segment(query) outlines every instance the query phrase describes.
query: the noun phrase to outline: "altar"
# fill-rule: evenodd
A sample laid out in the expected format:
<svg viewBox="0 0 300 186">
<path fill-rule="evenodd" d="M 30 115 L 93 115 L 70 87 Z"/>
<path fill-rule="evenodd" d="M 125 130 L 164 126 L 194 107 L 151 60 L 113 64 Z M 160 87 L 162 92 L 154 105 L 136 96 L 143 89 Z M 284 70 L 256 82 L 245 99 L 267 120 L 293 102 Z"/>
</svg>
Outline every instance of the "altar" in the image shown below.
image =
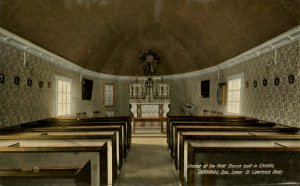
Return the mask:
<svg viewBox="0 0 300 186">
<path fill-rule="evenodd" d="M 130 84 L 130 98 L 129 102 L 131 107 L 131 111 L 135 119 L 158 119 L 160 122 L 161 132 L 163 129 L 163 119 L 166 118 L 166 115 L 169 111 L 169 106 L 170 102 L 169 95 L 169 85 L 160 78 L 149 76 L 147 77 L 143 77 L 137 78 L 134 82 Z"/>
</svg>

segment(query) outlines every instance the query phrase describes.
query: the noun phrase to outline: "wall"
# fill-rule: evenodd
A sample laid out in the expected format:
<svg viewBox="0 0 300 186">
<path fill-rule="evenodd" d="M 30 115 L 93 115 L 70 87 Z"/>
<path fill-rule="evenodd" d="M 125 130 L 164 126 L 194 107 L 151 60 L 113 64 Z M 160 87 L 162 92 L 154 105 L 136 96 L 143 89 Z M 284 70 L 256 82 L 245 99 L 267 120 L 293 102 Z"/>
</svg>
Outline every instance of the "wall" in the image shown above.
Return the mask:
<svg viewBox="0 0 300 186">
<path fill-rule="evenodd" d="M 2 72 L 5 76 L 5 82 L 0 84 L 0 128 L 16 125 L 27 122 L 56 116 L 55 93 L 56 86 L 55 81 L 55 75 L 59 75 L 73 79 L 72 80 L 72 98 L 71 114 L 74 115 L 79 112 L 87 112 L 88 115 L 92 115 L 92 111 L 99 110 L 103 117 L 105 109 L 110 109 L 115 110 L 116 115 L 129 115 L 129 104 L 128 81 L 99 78 L 84 76 L 82 77 L 94 80 L 92 101 L 81 100 L 81 89 L 80 74 L 57 66 L 33 55 L 28 54 L 27 59 L 31 64 L 32 68 L 24 67 L 23 62 L 24 52 L 0 42 L 0 75 Z M 115 104 L 113 108 L 105 108 L 103 99 L 104 95 L 104 83 L 113 83 L 115 86 Z M 21 80 L 19 85 L 15 85 L 13 82 L 15 76 L 19 76 Z M 27 79 L 29 78 L 33 79 L 33 83 L 32 87 L 27 86 Z M 38 83 L 41 81 L 45 82 L 43 88 L 39 88 Z M 48 82 L 51 82 L 51 88 L 47 87 Z"/>
<path fill-rule="evenodd" d="M 204 109 L 226 112 L 226 106 L 219 106 L 216 101 L 217 93 L 217 83 L 222 82 L 226 82 L 229 77 L 235 74 L 243 73 L 245 80 L 242 84 L 242 107 L 241 112 L 243 115 L 293 126 L 300 126 L 300 83 L 299 78 L 300 64 L 300 40 L 279 49 L 275 52 L 271 52 L 237 65 L 212 73 L 204 75 L 185 78 L 167 80 L 170 84 L 170 100 L 171 98 L 170 113 L 176 114 L 183 113 L 182 105 L 187 102 L 197 104 L 199 114 Z M 128 89 L 130 81 L 118 79 L 99 78 L 84 76 L 83 78 L 91 79 L 94 81 L 93 96 L 91 101 L 85 101 L 81 100 L 81 89 L 80 74 L 57 66 L 38 57 L 28 54 L 27 59 L 31 62 L 32 69 L 23 66 L 23 52 L 10 46 L 0 43 L 0 73 L 6 74 L 5 83 L 0 84 L 0 127 L 4 127 L 16 125 L 27 122 L 51 117 L 55 117 L 55 75 L 61 75 L 72 79 L 72 116 L 79 112 L 87 112 L 88 115 L 92 115 L 92 111 L 99 110 L 103 117 L 105 110 L 111 109 L 116 111 L 116 115 L 130 115 L 129 102 L 129 93 Z M 113 108 L 105 108 L 104 103 L 104 83 L 113 83 L 115 86 L 115 104 Z M 210 98 L 200 98 L 200 81 L 210 79 Z M 291 74 L 295 75 L 295 84 L 288 84 L 287 76 Z M 21 79 L 20 85 L 13 85 L 13 78 L 18 75 Z M 274 77 L 280 77 L 281 82 L 279 86 L 273 86 Z M 33 87 L 28 87 L 26 83 L 28 77 L 33 80 Z M 268 78 L 268 86 L 264 87 L 262 85 L 263 78 Z M 38 81 L 43 81 L 45 85 L 42 89 L 38 87 Z M 254 88 L 251 83 L 256 79 L 258 82 L 258 87 Z M 248 81 L 250 85 L 248 89 L 245 86 L 245 81 Z M 52 83 L 51 89 L 46 86 L 48 82 Z"/>
<path fill-rule="evenodd" d="M 217 87 L 215 86 L 217 83 L 217 73 L 213 73 L 211 74 L 203 75 L 203 76 L 180 79 L 167 80 L 170 84 L 170 98 L 171 102 L 170 107 L 170 113 L 175 114 L 184 114 L 182 107 L 185 103 L 191 103 L 197 106 L 198 114 L 202 113 L 202 110 L 206 109 L 218 111 L 218 106 L 216 102 L 217 91 Z M 208 98 L 201 98 L 201 81 L 203 80 L 210 80 L 210 97 Z"/>
<path fill-rule="evenodd" d="M 251 117 L 257 118 L 268 121 L 280 123 L 292 126 L 296 126 L 300 127 L 300 47 L 300 41 L 296 41 L 275 51 L 265 54 L 240 64 L 219 71 L 221 72 L 216 72 L 205 75 L 175 80 L 169 80 L 171 89 L 171 93 L 170 98 L 172 103 L 170 109 L 171 113 L 183 113 L 182 106 L 183 104 L 188 102 L 196 104 L 198 108 L 198 113 L 202 113 L 203 108 L 204 109 L 212 110 L 226 113 L 226 106 L 219 106 L 216 101 L 217 95 L 217 83 L 222 82 L 227 82 L 229 77 L 233 75 L 243 73 L 244 75 L 244 80 L 242 84 L 241 114 Z M 200 81 L 210 79 L 210 98 L 200 98 Z M 295 84 L 288 84 L 288 76 L 291 74 L 295 75 Z M 274 86 L 274 77 L 280 77 L 280 86 Z M 268 84 L 265 88 L 261 83 L 265 77 L 268 80 Z M 258 82 L 258 86 L 254 89 L 253 84 L 254 79 Z M 249 82 L 249 86 L 247 89 L 244 82 Z"/>
</svg>

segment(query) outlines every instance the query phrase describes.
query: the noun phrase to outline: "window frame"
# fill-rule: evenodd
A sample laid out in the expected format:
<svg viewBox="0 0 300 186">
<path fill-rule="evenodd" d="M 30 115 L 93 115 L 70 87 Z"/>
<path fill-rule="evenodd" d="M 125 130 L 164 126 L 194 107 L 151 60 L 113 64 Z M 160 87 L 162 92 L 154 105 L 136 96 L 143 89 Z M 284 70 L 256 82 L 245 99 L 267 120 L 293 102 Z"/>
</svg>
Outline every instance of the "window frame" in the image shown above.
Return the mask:
<svg viewBox="0 0 300 186">
<path fill-rule="evenodd" d="M 242 114 L 242 108 L 243 110 L 242 105 L 243 105 L 242 102 L 244 86 L 244 73 L 240 73 L 229 77 L 227 80 L 227 106 L 226 111 L 227 113 L 235 115 L 235 114 L 238 115 Z M 230 90 L 229 81 L 237 79 L 241 79 L 240 91 L 239 108 L 239 112 L 229 112 L 229 103 L 231 102 L 235 102 L 233 101 L 229 101 L 230 99 L 229 95 L 231 94 L 229 92 L 233 90 Z"/>
<path fill-rule="evenodd" d="M 56 88 L 55 91 L 55 99 L 56 105 L 55 103 L 56 108 L 55 110 L 55 114 L 57 117 L 62 116 L 72 115 L 71 114 L 71 110 L 72 106 L 71 108 L 72 102 L 72 79 L 70 78 L 58 75 L 55 75 Z M 59 96 L 58 83 L 60 81 L 66 82 L 70 83 L 70 90 L 69 94 L 70 98 L 70 102 L 69 105 L 70 103 L 69 113 L 59 115 L 58 111 L 59 109 L 58 110 L 59 103 L 58 103 L 59 101 L 58 94 Z M 67 103 L 63 103 L 62 101 L 62 104 L 69 104 Z"/>
</svg>

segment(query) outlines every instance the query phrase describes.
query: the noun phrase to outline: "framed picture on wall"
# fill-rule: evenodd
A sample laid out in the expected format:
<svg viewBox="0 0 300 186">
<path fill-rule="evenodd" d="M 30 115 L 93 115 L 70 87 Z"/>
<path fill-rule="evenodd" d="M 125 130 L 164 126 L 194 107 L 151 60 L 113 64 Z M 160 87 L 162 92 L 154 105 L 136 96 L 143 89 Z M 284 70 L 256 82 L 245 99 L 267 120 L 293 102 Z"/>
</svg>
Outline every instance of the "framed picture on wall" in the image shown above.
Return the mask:
<svg viewBox="0 0 300 186">
<path fill-rule="evenodd" d="M 294 75 L 290 75 L 289 74 L 288 79 L 289 84 L 295 83 L 294 82 L 294 78 L 295 80 Z"/>
<path fill-rule="evenodd" d="M 20 81 L 20 77 L 18 76 L 17 75 L 14 79 L 14 83 L 15 85 L 19 85 Z"/>
<path fill-rule="evenodd" d="M 263 79 L 263 86 L 267 86 L 267 79 Z"/>
<path fill-rule="evenodd" d="M 104 91 L 104 105 L 108 107 L 110 106 L 114 106 L 114 85 L 112 84 L 105 84 Z"/>
<path fill-rule="evenodd" d="M 210 93 L 210 80 L 204 80 L 206 81 L 201 81 L 201 98 L 208 98 Z"/>
<path fill-rule="evenodd" d="M 5 77 L 5 75 L 1 73 L 0 76 L 0 83 L 4 83 Z"/>
<path fill-rule="evenodd" d="M 28 79 L 27 82 L 27 84 L 30 88 L 32 85 L 32 79 Z"/>
<path fill-rule="evenodd" d="M 280 82 L 280 78 L 276 77 L 274 80 L 274 85 L 277 86 L 278 86 Z"/>
<path fill-rule="evenodd" d="M 90 100 L 92 99 L 93 85 L 93 80 L 86 79 L 82 79 L 82 100 Z"/>
</svg>

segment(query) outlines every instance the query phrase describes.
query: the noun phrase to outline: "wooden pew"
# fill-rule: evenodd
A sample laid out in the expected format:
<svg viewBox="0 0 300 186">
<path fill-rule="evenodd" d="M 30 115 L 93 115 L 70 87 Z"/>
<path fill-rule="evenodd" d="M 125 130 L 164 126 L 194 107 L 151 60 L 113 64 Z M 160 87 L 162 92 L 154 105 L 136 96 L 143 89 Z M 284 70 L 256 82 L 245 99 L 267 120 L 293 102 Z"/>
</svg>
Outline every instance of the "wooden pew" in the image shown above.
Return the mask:
<svg viewBox="0 0 300 186">
<path fill-rule="evenodd" d="M 300 169 L 300 145 L 299 141 L 282 139 L 277 139 L 273 137 L 269 137 L 265 139 L 261 136 L 260 140 L 256 139 L 250 142 L 248 140 L 237 142 L 231 142 L 229 146 L 227 141 L 207 142 L 203 142 L 204 144 L 193 142 L 189 142 L 188 147 L 188 158 L 187 163 L 189 167 L 187 170 L 187 178 L 185 184 L 191 186 L 195 185 L 210 186 L 216 186 L 220 185 L 224 186 L 239 185 L 285 185 L 292 186 L 300 185 L 300 179 L 299 175 Z"/>
<path fill-rule="evenodd" d="M 271 136 L 278 135 L 286 135 L 286 133 L 282 133 L 277 131 L 262 131 L 264 130 L 252 132 L 246 131 L 210 131 L 190 132 L 180 132 L 179 135 L 179 141 L 178 145 L 177 150 L 174 154 L 175 155 L 174 160 L 174 162 L 175 166 L 177 162 L 177 166 L 176 168 L 180 171 L 181 166 L 183 166 L 183 162 L 181 162 L 185 159 L 181 159 L 182 157 L 187 158 L 185 157 L 183 152 L 185 151 L 187 147 L 187 143 L 190 141 L 201 139 L 201 141 L 204 137 L 204 139 L 208 138 L 211 139 L 211 136 L 216 138 L 215 139 L 217 140 L 221 138 L 225 140 L 228 139 L 235 138 L 239 139 L 238 138 L 242 136 L 246 136 L 267 135 L 273 135 Z M 288 135 L 292 136 L 296 135 L 290 134 Z"/>
<path fill-rule="evenodd" d="M 126 144 L 126 148 L 128 149 L 130 148 L 131 140 L 131 118 L 129 117 L 98 117 L 96 118 L 76 119 L 67 119 L 51 118 L 49 119 L 32 122 L 21 125 L 19 126 L 22 128 L 44 127 L 55 126 L 55 125 L 62 126 L 90 126 L 109 125 L 114 125 L 119 124 L 123 126 L 124 128 L 124 132 Z M 125 157 L 126 159 L 127 152 L 125 153 Z"/>
<path fill-rule="evenodd" d="M 106 130 L 104 128 L 109 128 L 109 126 L 115 126 L 119 125 L 123 127 L 122 128 L 121 136 L 124 136 L 124 140 L 122 140 L 123 144 L 125 148 L 123 151 L 124 158 L 126 158 L 128 149 L 129 149 L 129 145 L 128 147 L 129 141 L 128 135 L 126 132 L 126 123 L 123 121 L 119 121 L 113 122 L 115 121 L 95 122 L 81 122 L 81 120 L 65 119 L 69 122 L 56 123 L 52 123 L 47 121 L 40 121 L 34 124 L 32 123 L 25 125 L 25 124 L 20 127 L 7 130 L 6 131 L 2 131 L 2 133 L 9 133 L 12 131 L 20 131 L 33 130 L 36 128 L 38 128 L 37 130 L 41 130 L 39 128 L 50 127 L 79 127 L 86 128 L 99 127 L 99 128 L 103 127 L 103 131 L 104 130 Z M 89 130 L 91 129 L 87 129 L 85 130 Z M 101 129 L 97 129 L 100 130 L 102 130 Z"/>
<path fill-rule="evenodd" d="M 0 170 L 23 169 L 32 169 L 33 167 L 52 168 L 80 167 L 81 165 L 90 160 L 91 160 L 91 185 L 95 186 L 106 185 L 108 184 L 107 157 L 107 143 L 103 143 L 96 146 L 80 146 L 50 147 L 0 147 Z"/>
<path fill-rule="evenodd" d="M 115 119 L 120 120 L 125 120 L 126 118 L 126 122 L 124 121 L 114 121 L 114 118 L 100 118 L 104 122 L 100 121 L 98 123 L 99 118 L 88 118 L 91 122 L 92 123 L 86 122 L 88 120 L 67 119 L 49 119 L 37 121 L 32 122 L 23 124 L 19 126 L 14 127 L 3 130 L 4 129 L 1 130 L 2 134 L 9 133 L 17 131 L 21 132 L 24 131 L 43 131 L 47 132 L 48 128 L 45 128 L 41 129 L 41 127 L 45 127 L 68 128 L 68 129 L 73 128 L 78 130 L 87 131 L 93 130 L 96 131 L 101 131 L 101 130 L 105 131 L 116 130 L 111 128 L 115 128 L 120 125 L 122 126 L 122 131 L 120 135 L 121 136 L 119 145 L 120 145 L 123 151 L 121 151 L 123 155 L 119 157 L 123 157 L 126 158 L 126 156 L 128 148 L 128 144 L 130 144 L 128 136 L 129 135 L 124 132 L 128 122 L 130 122 L 130 117 L 118 117 Z M 53 121 L 52 120 L 58 121 L 62 121 L 62 123 L 53 123 Z M 122 166 L 123 160 L 118 163 L 121 167 Z M 63 130 L 67 130 L 65 129 L 52 129 L 58 131 Z M 97 121 L 97 122 L 93 122 L 93 121 Z"/>
<path fill-rule="evenodd" d="M 89 161 L 79 168 L 69 168 L 71 167 L 63 168 L 43 168 L 41 167 L 37 169 L 18 169 L 0 170 L 0 185 L 7 186 L 11 185 L 34 186 L 39 186 L 47 183 L 47 185 L 64 186 L 66 185 L 71 186 L 91 186 L 91 162 Z"/>
<path fill-rule="evenodd" d="M 175 126 L 174 131 L 175 131 L 175 135 L 173 139 L 173 148 L 171 148 L 171 153 L 174 158 L 175 169 L 176 168 L 177 170 L 179 161 L 178 159 L 179 153 L 179 133 L 182 132 L 201 132 L 205 131 L 220 132 L 225 132 L 223 133 L 230 132 L 269 132 L 274 133 L 278 132 L 280 134 L 294 134 L 299 131 L 299 129 L 294 127 L 289 127 L 281 125 L 279 125 L 276 127 L 258 127 L 238 126 L 201 126 L 177 125 L 179 126 Z"/>
<path fill-rule="evenodd" d="M 108 177 L 108 183 L 113 184 L 117 177 L 117 155 L 116 148 L 117 150 L 116 141 L 116 137 L 115 133 L 111 132 L 107 132 L 102 134 L 82 135 L 74 134 L 70 133 L 69 135 L 63 135 L 59 133 L 46 135 L 38 135 L 41 133 L 36 133 L 36 135 L 31 134 L 31 135 L 24 136 L 20 137 L 19 135 L 4 135 L 0 136 L 0 147 L 12 146 L 8 144 L 18 144 L 19 147 L 51 147 L 74 146 L 97 146 L 102 143 L 107 143 L 107 151 Z"/>
<path fill-rule="evenodd" d="M 60 135 L 67 135 L 67 133 L 71 132 L 71 134 L 78 134 L 82 135 L 87 134 L 87 135 L 100 134 L 103 132 L 111 131 L 116 132 L 116 144 L 117 148 L 118 158 L 117 162 L 119 169 L 121 168 L 125 157 L 125 154 L 127 151 L 124 141 L 125 141 L 125 137 L 123 133 L 122 132 L 122 127 L 119 125 L 110 125 L 106 126 L 102 125 L 104 126 L 70 126 L 50 127 L 29 128 L 23 130 L 23 132 L 18 134 L 34 134 L 35 132 L 40 133 L 46 133 L 50 135 L 54 133 L 60 133 Z"/>
<path fill-rule="evenodd" d="M 80 122 L 85 124 L 89 122 L 89 123 L 100 122 L 125 122 L 125 133 L 127 134 L 128 144 L 128 149 L 130 148 L 131 140 L 131 135 L 132 127 L 131 123 L 132 121 L 130 116 L 115 116 L 113 117 L 94 117 L 82 119 L 78 120 L 79 119 L 66 119 L 50 118 L 48 121 L 56 123 L 67 123 L 69 122 L 74 123 L 74 120 L 80 121 Z"/>
<path fill-rule="evenodd" d="M 195 116 L 177 115 L 167 114 L 167 138 L 168 136 L 170 127 L 169 127 L 171 122 L 178 121 L 242 121 L 246 120 L 251 121 L 258 121 L 257 119 L 249 118 L 248 118 L 244 116 L 229 116 L 231 115 L 223 116 L 215 116 L 203 115 Z"/>
<path fill-rule="evenodd" d="M 242 116 L 194 116 L 176 115 L 167 115 L 167 141 L 169 145 L 170 136 L 171 132 L 170 133 L 172 123 L 175 122 L 193 122 L 191 121 L 198 122 L 227 122 L 252 122 L 254 123 L 259 121 L 257 119 L 249 118 Z"/>
<path fill-rule="evenodd" d="M 257 132 L 249 133 L 245 132 L 241 133 L 230 133 L 224 134 L 211 132 L 206 134 L 197 132 L 180 132 L 180 140 L 179 167 L 179 177 L 182 184 L 187 184 L 187 161 L 190 154 L 188 150 L 188 144 L 192 142 L 200 144 L 204 147 L 208 144 L 216 144 L 214 145 L 222 144 L 220 147 L 225 149 L 233 144 L 242 144 L 242 146 L 248 145 L 252 146 L 259 145 L 259 142 L 268 142 L 269 146 L 271 144 L 278 146 L 274 143 L 280 144 L 283 142 L 287 143 L 300 144 L 300 135 L 282 135 L 275 133 L 261 133 Z M 278 145 L 282 148 L 284 146 Z"/>
<path fill-rule="evenodd" d="M 191 121 L 174 121 L 170 123 L 169 128 L 169 135 L 168 144 L 170 149 L 172 149 L 174 140 L 173 141 L 175 135 L 174 128 L 174 127 L 182 125 L 186 125 L 203 126 L 233 126 L 231 127 L 238 126 L 259 127 L 274 127 L 275 125 L 275 123 L 266 122 L 262 121 L 255 120 L 251 121 L 251 119 L 246 119 L 248 120 L 234 121 Z"/>
</svg>

